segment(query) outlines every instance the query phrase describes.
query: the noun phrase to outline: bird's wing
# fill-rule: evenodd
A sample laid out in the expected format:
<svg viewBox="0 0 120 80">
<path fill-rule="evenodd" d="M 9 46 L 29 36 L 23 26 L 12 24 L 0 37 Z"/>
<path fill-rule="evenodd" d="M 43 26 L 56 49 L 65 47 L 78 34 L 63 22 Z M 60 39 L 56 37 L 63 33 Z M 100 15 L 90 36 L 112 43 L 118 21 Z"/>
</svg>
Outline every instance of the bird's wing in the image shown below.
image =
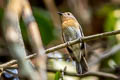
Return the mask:
<svg viewBox="0 0 120 80">
<path fill-rule="evenodd" d="M 77 29 L 73 27 L 68 27 L 64 29 L 62 33 L 64 42 L 68 42 L 69 41 L 74 40 L 80 37 L 81 35 L 78 29 Z M 82 43 L 78 44 L 77 44 L 69 46 L 67 48 L 69 52 L 71 57 L 75 59 L 77 59 L 77 61 L 80 61 L 81 57 L 81 52 L 82 54 L 81 49 L 81 47 Z"/>
<path fill-rule="evenodd" d="M 79 24 L 79 29 L 81 33 L 81 36 L 84 37 L 83 31 L 81 26 Z"/>
<path fill-rule="evenodd" d="M 87 57 L 86 44 L 87 43 L 83 42 L 81 47 L 84 52 L 84 55 L 83 56 Z M 83 31 L 81 26 L 79 25 L 80 32 L 82 37 L 84 37 Z"/>
</svg>

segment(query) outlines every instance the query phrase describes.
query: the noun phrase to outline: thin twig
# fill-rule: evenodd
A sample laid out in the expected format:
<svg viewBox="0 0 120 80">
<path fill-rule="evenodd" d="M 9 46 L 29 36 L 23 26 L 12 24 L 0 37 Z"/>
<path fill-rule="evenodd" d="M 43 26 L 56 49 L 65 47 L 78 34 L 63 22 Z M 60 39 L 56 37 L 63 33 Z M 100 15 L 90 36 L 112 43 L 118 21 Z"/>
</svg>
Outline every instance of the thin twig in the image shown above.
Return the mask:
<svg viewBox="0 0 120 80">
<path fill-rule="evenodd" d="M 10 61 L 5 63 L 1 65 L 0 64 L 0 68 L 5 68 L 18 62 L 16 61 L 18 60 L 12 60 Z M 34 57 L 38 54 L 35 53 L 35 54 L 30 55 L 25 58 L 25 59 L 29 59 Z"/>
<path fill-rule="evenodd" d="M 63 70 L 49 69 L 47 69 L 47 72 L 55 73 L 59 71 L 64 72 L 64 75 L 70 76 L 74 76 L 82 78 L 88 76 L 95 76 L 100 77 L 109 78 L 117 80 L 120 80 L 120 78 L 117 76 L 113 74 L 104 72 L 92 72 L 94 71 L 88 72 L 86 73 L 81 75 L 71 72 L 67 72 Z M 5 69 L 17 69 L 19 67 L 8 67 Z"/>
<path fill-rule="evenodd" d="M 64 48 L 70 45 L 75 45 L 73 44 L 79 43 L 84 41 L 88 41 L 96 39 L 101 38 L 108 36 L 115 35 L 120 33 L 120 30 L 116 30 L 118 31 L 114 31 L 102 33 L 89 36 L 84 37 L 80 39 L 76 39 L 72 41 L 67 42 L 63 44 L 58 45 L 54 47 L 50 48 L 46 50 L 46 53 L 52 52 L 57 50 L 60 49 Z"/>
<path fill-rule="evenodd" d="M 61 80 L 64 80 L 64 77 L 67 67 L 66 65 L 62 71 L 61 76 Z"/>
<path fill-rule="evenodd" d="M 102 77 L 109 78 L 113 79 L 118 80 L 120 79 L 119 77 L 113 74 L 102 72 L 88 72 L 82 75 L 81 75 L 74 73 L 69 72 L 65 72 L 64 75 L 71 76 L 81 77 L 92 76 Z M 49 69 L 46 71 L 50 72 L 55 73 L 59 71 L 62 71 L 60 70 Z"/>
</svg>

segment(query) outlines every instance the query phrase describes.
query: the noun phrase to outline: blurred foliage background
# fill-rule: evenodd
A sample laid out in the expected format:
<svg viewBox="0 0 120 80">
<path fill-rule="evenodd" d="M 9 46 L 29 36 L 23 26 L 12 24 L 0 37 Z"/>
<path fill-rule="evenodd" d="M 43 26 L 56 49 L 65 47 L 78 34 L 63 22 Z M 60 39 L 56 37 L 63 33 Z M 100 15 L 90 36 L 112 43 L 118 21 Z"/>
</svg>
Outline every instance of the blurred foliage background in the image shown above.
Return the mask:
<svg viewBox="0 0 120 80">
<path fill-rule="evenodd" d="M 65 12 L 69 11 L 73 13 L 78 20 L 81 25 L 83 29 L 83 31 L 86 36 L 89 35 L 100 33 L 108 31 L 119 30 L 120 28 L 120 0 L 29 0 L 32 7 L 33 13 L 34 16 L 38 24 L 42 39 L 43 43 L 45 48 L 49 48 L 58 44 L 63 43 L 62 39 L 61 38 L 61 23 L 59 17 L 60 16 L 56 13 L 59 11 L 61 12 Z M 102 55 L 101 53 L 107 49 L 108 49 L 114 46 L 115 45 L 120 43 L 120 35 L 116 35 L 118 36 L 113 36 L 97 40 L 91 41 L 87 43 L 89 45 L 88 48 L 91 47 L 90 49 L 92 50 L 88 51 L 88 55 L 89 55 L 93 56 L 89 53 L 93 50 L 98 54 L 96 55 Z M 90 67 L 90 70 L 95 70 L 93 71 L 99 70 L 103 70 L 107 72 L 108 70 L 112 70 L 118 66 L 120 65 L 120 52 L 117 52 L 116 54 L 104 60 L 101 64 Z M 71 62 L 67 62 L 64 60 L 49 60 L 48 63 L 48 67 L 53 68 L 60 69 L 64 69 L 65 66 L 68 66 L 67 69 L 69 71 L 73 69 L 73 72 L 75 72 L 74 66 L 73 66 Z M 0 26 L 0 64 L 8 61 L 11 59 L 9 55 L 9 51 L 7 50 L 5 42 L 2 36 L 2 31 Z M 32 52 L 31 47 L 29 43 L 27 34 L 26 29 L 26 25 L 24 24 L 22 18 L 20 21 L 21 29 L 22 33 L 26 48 L 30 53 L 27 54 L 31 54 Z M 0 0 L 0 25 L 2 24 L 2 18 L 4 14 L 5 2 L 6 4 L 5 0 Z M 61 57 L 62 56 L 67 53 L 66 49 L 62 49 L 53 53 L 56 53 L 54 54 L 50 53 L 49 56 Z M 51 78 L 47 78 L 50 80 L 58 80 L 60 76 L 60 74 L 62 73 L 58 72 L 55 74 L 55 78 L 54 75 L 52 73 L 47 75 Z M 92 77 L 86 78 L 82 80 L 98 80 L 98 78 L 94 77 Z M 66 77 L 64 80 L 73 80 L 73 79 L 67 76 Z M 93 58 L 94 57 L 89 57 L 89 59 Z M 74 80 L 79 78 L 75 78 L 74 76 Z M 58 66 L 56 68 L 56 65 L 60 65 Z M 94 48 L 95 46 L 95 49 L 91 49 Z M 100 79 L 103 80 L 103 78 Z M 62 67 L 59 66 L 61 65 Z M 97 45 L 97 49 L 96 47 Z"/>
</svg>

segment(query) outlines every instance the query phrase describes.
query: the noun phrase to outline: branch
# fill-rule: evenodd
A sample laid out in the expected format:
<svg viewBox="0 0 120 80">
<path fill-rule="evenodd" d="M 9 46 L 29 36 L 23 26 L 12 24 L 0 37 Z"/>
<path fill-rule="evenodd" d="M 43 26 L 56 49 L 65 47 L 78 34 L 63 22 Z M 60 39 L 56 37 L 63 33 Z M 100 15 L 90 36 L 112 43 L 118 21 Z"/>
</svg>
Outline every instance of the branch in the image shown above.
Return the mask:
<svg viewBox="0 0 120 80">
<path fill-rule="evenodd" d="M 10 55 L 18 61 L 19 69 L 20 76 L 28 78 L 31 80 L 35 79 L 35 76 L 33 76 L 34 72 L 34 70 L 29 63 L 29 61 L 24 60 L 26 56 L 26 53 L 23 40 L 22 37 L 20 28 L 19 21 L 22 11 L 23 5 L 22 7 L 23 3 L 21 0 L 9 0 L 5 9 L 5 14 L 3 18 L 3 23 L 2 27 L 3 31 L 3 35 L 7 44 L 7 46 L 10 52 Z"/>
<path fill-rule="evenodd" d="M 61 44 L 57 46 L 47 49 L 46 52 L 47 53 L 55 51 L 59 49 L 65 48 L 65 47 L 79 43 L 84 41 L 88 41 L 96 39 L 101 38 L 108 36 L 115 35 L 120 33 L 120 30 L 116 30 L 118 31 L 114 31 L 102 33 L 89 36 L 84 37 L 80 39 L 76 39 L 72 41 L 67 42 L 63 44 Z"/>
<path fill-rule="evenodd" d="M 66 70 L 61 70 L 51 69 L 47 69 L 47 72 L 55 73 L 59 71 L 64 73 L 64 75 L 71 76 L 78 77 L 82 78 L 88 76 L 95 76 L 100 77 L 109 78 L 117 80 L 120 80 L 120 77 L 117 76 L 113 74 L 104 72 L 95 72 L 91 71 L 81 75 L 77 74 L 73 72 L 66 72 Z M 8 67 L 3 70 L 10 69 L 17 69 L 19 67 L 16 66 L 14 67 Z"/>
<path fill-rule="evenodd" d="M 119 77 L 113 74 L 102 72 L 88 72 L 82 75 L 76 74 L 77 73 L 64 72 L 64 75 L 71 76 L 82 77 L 91 76 L 95 76 L 100 77 L 109 78 L 113 79 L 118 80 L 120 79 Z M 49 72 L 56 73 L 57 72 L 61 70 L 48 69 L 46 70 Z"/>
<path fill-rule="evenodd" d="M 29 37 L 29 41 L 32 41 L 30 43 L 32 47 L 32 48 L 37 55 L 38 55 L 35 60 L 36 60 L 34 64 L 37 69 L 37 70 L 39 74 L 38 76 L 39 80 L 47 80 L 46 67 L 46 57 L 44 48 L 42 42 L 39 30 L 37 23 L 34 18 L 33 14 L 32 13 L 31 7 L 28 1 L 29 0 L 23 0 L 24 2 L 23 14 L 22 15 L 24 21 L 27 27 L 27 32 Z"/>
<path fill-rule="evenodd" d="M 5 63 L 1 65 L 0 64 L 0 68 L 7 68 L 7 67 L 17 63 L 17 60 L 12 60 L 10 61 Z M 33 58 L 38 54 L 35 53 L 33 54 L 28 56 L 24 59 L 29 59 Z M 61 58 L 57 57 L 59 58 L 53 57 L 48 57 L 48 59 L 63 59 L 63 57 L 59 57 Z"/>
<path fill-rule="evenodd" d="M 102 33 L 98 34 L 85 37 L 84 37 L 80 39 L 78 39 L 64 43 L 51 48 L 45 50 L 46 53 L 49 53 L 57 50 L 60 49 L 67 47 L 67 46 L 76 44 L 84 41 L 88 41 L 96 39 L 101 38 L 108 36 L 115 35 L 120 33 L 120 30 L 116 30 L 118 31 L 114 31 Z M 0 64 L 0 68 L 4 68 L 13 64 L 17 62 L 16 60 L 13 61 L 12 59 L 12 61 L 5 63 L 1 65 Z M 34 57 L 38 54 L 35 53 L 33 54 L 28 56 L 24 59 L 29 59 Z"/>
</svg>

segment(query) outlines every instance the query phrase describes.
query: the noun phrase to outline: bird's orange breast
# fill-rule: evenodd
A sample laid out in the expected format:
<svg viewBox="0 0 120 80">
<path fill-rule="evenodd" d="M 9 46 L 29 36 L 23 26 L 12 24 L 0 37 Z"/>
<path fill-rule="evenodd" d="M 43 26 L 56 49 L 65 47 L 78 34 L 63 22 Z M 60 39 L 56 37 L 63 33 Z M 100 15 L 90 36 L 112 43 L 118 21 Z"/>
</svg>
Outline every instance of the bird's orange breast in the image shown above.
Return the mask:
<svg viewBox="0 0 120 80">
<path fill-rule="evenodd" d="M 79 24 L 76 20 L 72 19 L 67 19 L 63 21 L 62 25 L 62 29 L 69 27 L 72 27 L 79 28 Z"/>
</svg>

